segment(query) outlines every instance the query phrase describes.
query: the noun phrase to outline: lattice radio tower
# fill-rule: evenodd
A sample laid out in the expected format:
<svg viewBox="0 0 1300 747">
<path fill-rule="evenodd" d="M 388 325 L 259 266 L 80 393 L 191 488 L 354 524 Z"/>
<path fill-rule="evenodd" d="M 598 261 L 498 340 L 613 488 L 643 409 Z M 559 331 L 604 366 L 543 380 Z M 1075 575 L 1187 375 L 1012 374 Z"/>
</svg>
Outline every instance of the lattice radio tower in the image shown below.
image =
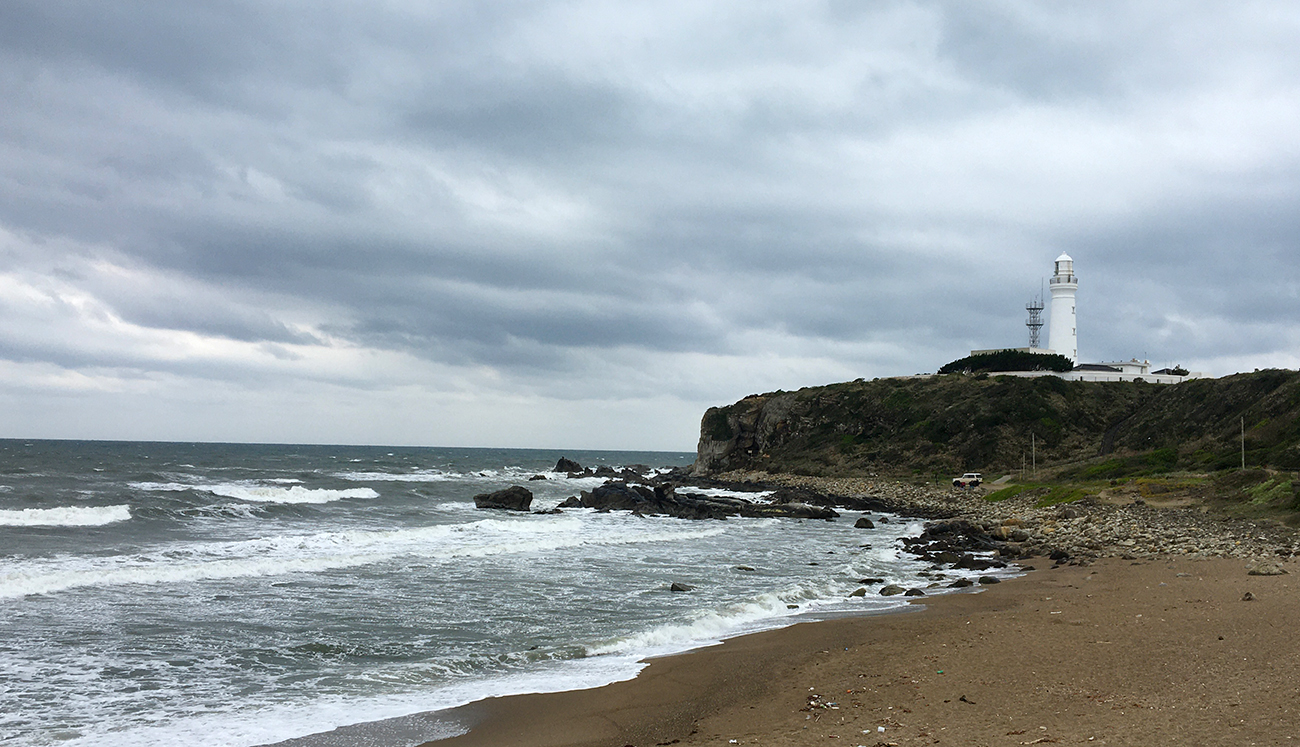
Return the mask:
<svg viewBox="0 0 1300 747">
<path fill-rule="evenodd" d="M 1041 329 L 1044 325 L 1042 318 L 1042 313 L 1044 306 L 1041 296 L 1030 301 L 1026 306 L 1029 316 L 1028 321 L 1025 323 L 1029 330 L 1030 348 L 1039 348 L 1040 344 L 1040 335 Z"/>
</svg>

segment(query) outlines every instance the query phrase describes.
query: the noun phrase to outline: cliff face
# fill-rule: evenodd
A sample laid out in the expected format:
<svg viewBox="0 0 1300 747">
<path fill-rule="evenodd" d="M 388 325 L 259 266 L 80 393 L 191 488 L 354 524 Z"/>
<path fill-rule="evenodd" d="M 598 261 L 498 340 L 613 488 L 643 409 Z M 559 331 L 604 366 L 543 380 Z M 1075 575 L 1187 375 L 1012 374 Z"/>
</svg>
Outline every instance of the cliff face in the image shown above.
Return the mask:
<svg viewBox="0 0 1300 747">
<path fill-rule="evenodd" d="M 1068 382 L 1054 377 L 1037 378 L 945 376 L 853 382 L 751 396 L 727 407 L 709 408 L 702 420 L 695 472 L 701 476 L 738 468 L 822 475 L 869 472 L 959 473 L 970 469 L 989 473 L 1017 471 L 1036 449 L 1039 465 L 1081 462 L 1103 456 L 1148 458 L 1155 469 L 1215 469 L 1239 464 L 1241 419 L 1245 418 L 1248 465 L 1300 470 L 1300 373 L 1271 370 L 1169 386 L 1139 383 Z"/>
</svg>

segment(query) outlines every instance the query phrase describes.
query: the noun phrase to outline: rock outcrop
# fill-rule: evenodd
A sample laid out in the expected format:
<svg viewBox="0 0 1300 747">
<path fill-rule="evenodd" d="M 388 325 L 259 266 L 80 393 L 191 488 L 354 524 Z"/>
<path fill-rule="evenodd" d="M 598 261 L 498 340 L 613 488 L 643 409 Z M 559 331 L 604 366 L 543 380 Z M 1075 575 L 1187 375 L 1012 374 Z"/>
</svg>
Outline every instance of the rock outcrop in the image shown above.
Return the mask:
<svg viewBox="0 0 1300 747">
<path fill-rule="evenodd" d="M 782 517 L 808 519 L 834 519 L 840 515 L 827 505 L 813 505 L 795 501 L 767 503 L 732 497 L 721 497 L 687 492 L 667 483 L 650 486 L 620 482 L 608 482 L 588 492 L 584 491 L 579 497 L 567 499 L 559 506 L 592 508 L 605 511 L 626 510 L 642 515 L 661 515 L 690 519 L 724 519 L 730 516 L 759 517 Z"/>
<path fill-rule="evenodd" d="M 1125 458 L 1141 469 L 1218 469 L 1239 464 L 1241 424 L 1245 420 L 1247 463 L 1277 469 L 1300 470 L 1300 372 L 1268 370 L 1216 379 L 1199 379 L 1177 384 L 1073 382 L 1054 377 L 1026 378 L 951 375 L 852 382 L 751 396 L 729 406 L 710 408 L 703 417 L 693 474 L 701 476 L 738 469 L 825 476 L 920 471 L 958 474 L 969 469 L 1015 471 L 1033 433 L 1039 464 L 1120 453 L 1124 457 L 1106 468 L 1123 473 Z"/>
<path fill-rule="evenodd" d="M 480 494 L 474 497 L 475 506 L 480 509 L 497 509 L 519 511 L 528 511 L 533 499 L 532 492 L 520 486 L 512 486 L 508 488 L 490 493 Z"/>
</svg>

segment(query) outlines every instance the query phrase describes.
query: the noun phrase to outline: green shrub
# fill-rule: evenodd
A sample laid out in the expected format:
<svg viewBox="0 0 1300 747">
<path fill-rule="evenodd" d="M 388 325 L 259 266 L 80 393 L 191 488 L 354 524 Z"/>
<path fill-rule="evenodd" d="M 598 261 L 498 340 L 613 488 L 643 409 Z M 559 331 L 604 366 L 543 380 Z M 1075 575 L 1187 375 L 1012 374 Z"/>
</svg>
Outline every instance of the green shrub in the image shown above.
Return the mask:
<svg viewBox="0 0 1300 747">
<path fill-rule="evenodd" d="M 941 374 L 956 373 L 968 373 L 1010 371 L 1046 371 L 1067 372 L 1072 370 L 1074 366 L 1070 359 L 1058 354 L 1045 354 L 1029 353 L 1013 350 L 1003 350 L 998 352 L 973 355 L 946 364 L 937 371 Z"/>
<path fill-rule="evenodd" d="M 1038 500 L 1035 505 L 1040 508 L 1065 503 L 1074 502 L 1083 498 L 1086 494 L 1082 488 L 1078 488 L 1071 486 L 1056 486 L 1049 493 Z"/>
</svg>

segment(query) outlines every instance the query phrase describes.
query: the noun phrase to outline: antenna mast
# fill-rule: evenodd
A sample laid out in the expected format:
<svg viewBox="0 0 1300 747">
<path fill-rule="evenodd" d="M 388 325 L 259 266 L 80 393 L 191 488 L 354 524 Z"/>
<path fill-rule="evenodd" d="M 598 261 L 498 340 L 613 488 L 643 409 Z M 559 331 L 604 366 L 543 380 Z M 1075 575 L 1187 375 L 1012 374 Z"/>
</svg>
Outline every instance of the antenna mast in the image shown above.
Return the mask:
<svg viewBox="0 0 1300 747">
<path fill-rule="evenodd" d="M 1044 308 L 1044 304 L 1040 295 L 1029 302 L 1026 306 L 1029 316 L 1028 321 L 1025 323 L 1029 330 L 1029 344 L 1031 348 L 1040 348 L 1040 335 L 1041 329 L 1044 325 L 1041 314 Z"/>
</svg>

